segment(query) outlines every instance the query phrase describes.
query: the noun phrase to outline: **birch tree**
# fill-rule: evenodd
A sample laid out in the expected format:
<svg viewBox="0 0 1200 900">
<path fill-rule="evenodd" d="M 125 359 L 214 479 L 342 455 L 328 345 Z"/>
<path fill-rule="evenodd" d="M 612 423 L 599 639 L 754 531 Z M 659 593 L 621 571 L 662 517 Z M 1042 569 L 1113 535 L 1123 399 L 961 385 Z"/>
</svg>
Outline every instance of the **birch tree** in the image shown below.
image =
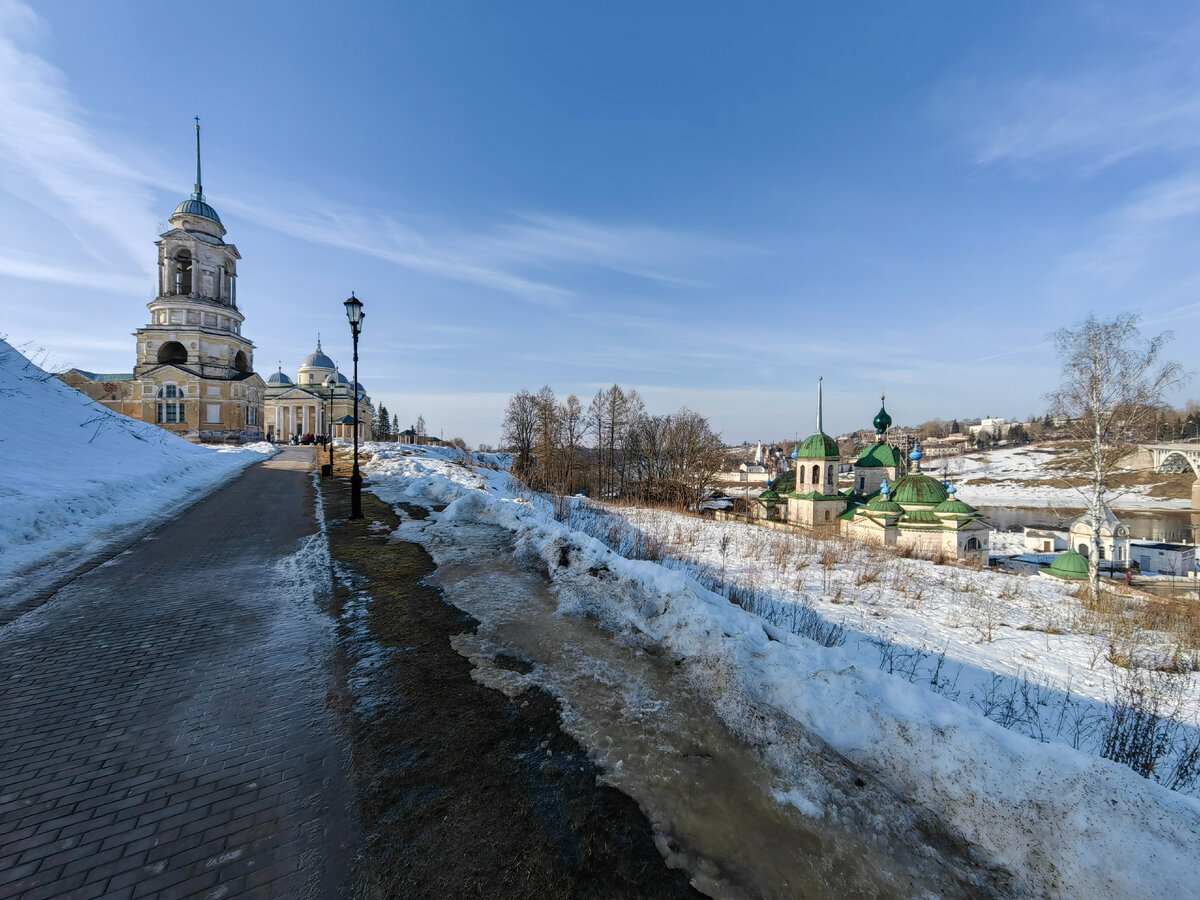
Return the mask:
<svg viewBox="0 0 1200 900">
<path fill-rule="evenodd" d="M 1151 338 L 1143 337 L 1138 328 L 1139 317 L 1133 313 L 1123 313 L 1110 320 L 1099 320 L 1092 314 L 1074 329 L 1059 329 L 1052 336 L 1062 366 L 1059 390 L 1050 396 L 1052 414 L 1067 420 L 1063 434 L 1072 440 L 1074 448 L 1068 471 L 1083 478 L 1083 484 L 1076 487 L 1084 499 L 1092 521 L 1092 551 L 1088 555 L 1090 589 L 1094 601 L 1099 595 L 1099 542 L 1107 495 L 1121 463 L 1137 448 L 1134 442 L 1152 423 L 1166 393 L 1185 382 L 1188 376 L 1178 362 L 1161 359 L 1163 347 L 1174 336 L 1168 331 Z"/>
</svg>

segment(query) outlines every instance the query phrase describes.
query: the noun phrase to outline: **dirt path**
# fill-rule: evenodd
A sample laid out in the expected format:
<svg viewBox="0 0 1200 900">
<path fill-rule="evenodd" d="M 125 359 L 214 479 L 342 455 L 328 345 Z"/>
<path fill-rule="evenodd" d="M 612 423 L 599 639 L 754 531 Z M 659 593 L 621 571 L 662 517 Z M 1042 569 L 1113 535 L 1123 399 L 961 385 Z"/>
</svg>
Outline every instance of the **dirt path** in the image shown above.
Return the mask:
<svg viewBox="0 0 1200 900">
<path fill-rule="evenodd" d="M 475 623 L 422 581 L 434 571 L 433 561 L 420 546 L 387 537 L 400 521 L 393 511 L 367 492 L 363 494 L 364 521 L 348 522 L 347 485 L 340 477 L 323 481 L 329 541 L 336 576 L 335 601 L 345 690 L 339 703 L 353 747 L 352 773 L 359 793 L 363 841 L 356 895 L 366 898 L 656 898 L 697 897 L 686 875 L 665 866 L 647 821 L 633 801 L 612 788 L 596 786 L 597 772 L 579 746 L 560 730 L 558 705 L 547 694 L 531 689 L 513 700 L 472 680 L 472 665 L 452 647 L 452 639 L 474 629 Z"/>
</svg>

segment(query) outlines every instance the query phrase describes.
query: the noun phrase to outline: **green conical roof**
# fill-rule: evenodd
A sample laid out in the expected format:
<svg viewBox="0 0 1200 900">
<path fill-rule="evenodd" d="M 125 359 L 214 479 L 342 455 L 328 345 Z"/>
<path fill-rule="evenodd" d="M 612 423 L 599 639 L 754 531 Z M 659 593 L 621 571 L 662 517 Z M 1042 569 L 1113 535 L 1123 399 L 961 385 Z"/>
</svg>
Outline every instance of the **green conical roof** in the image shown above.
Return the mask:
<svg viewBox="0 0 1200 900">
<path fill-rule="evenodd" d="M 1068 580 L 1086 580 L 1089 576 L 1089 565 L 1087 559 L 1074 550 L 1069 550 L 1054 560 L 1049 568 L 1048 575 Z"/>
<path fill-rule="evenodd" d="M 798 459 L 815 459 L 840 458 L 840 453 L 836 440 L 820 431 L 807 438 L 799 447 Z"/>
<path fill-rule="evenodd" d="M 947 500 L 949 495 L 944 485 L 935 478 L 919 473 L 912 473 L 899 479 L 892 485 L 891 494 L 891 499 L 903 506 L 914 505 L 924 505 L 935 506 Z"/>
<path fill-rule="evenodd" d="M 880 442 L 869 447 L 855 462 L 855 467 L 899 467 L 903 455 L 899 448 L 890 444 Z"/>
</svg>

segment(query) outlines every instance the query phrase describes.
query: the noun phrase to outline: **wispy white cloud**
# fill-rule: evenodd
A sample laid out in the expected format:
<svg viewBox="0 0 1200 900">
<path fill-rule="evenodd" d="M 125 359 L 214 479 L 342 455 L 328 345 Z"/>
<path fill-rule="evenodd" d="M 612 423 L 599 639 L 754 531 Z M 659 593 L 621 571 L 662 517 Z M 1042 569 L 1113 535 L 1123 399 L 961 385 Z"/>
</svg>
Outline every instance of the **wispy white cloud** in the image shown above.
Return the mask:
<svg viewBox="0 0 1200 900">
<path fill-rule="evenodd" d="M 32 203 L 67 226 L 88 254 L 110 265 L 114 262 L 111 252 L 115 247 L 131 270 L 152 271 L 154 261 L 146 252 L 144 241 L 154 222 L 152 194 L 140 173 L 101 147 L 89 130 L 62 73 L 35 52 L 45 27 L 28 5 L 9 0 L 0 3 L 0 161 L 5 172 L 4 188 Z"/>
<path fill-rule="evenodd" d="M 1117 18 L 1100 24 L 1108 32 L 1121 34 L 1105 64 L 1079 65 L 1075 70 L 1017 76 L 1004 81 L 962 80 L 943 86 L 933 102 L 938 113 L 958 122 L 975 161 L 982 165 L 1008 164 L 1036 174 L 1044 167 L 1068 163 L 1076 174 L 1094 174 L 1122 160 L 1150 153 L 1192 154 L 1200 148 L 1200 29 L 1193 24 L 1170 32 L 1153 33 Z"/>
<path fill-rule="evenodd" d="M 152 279 L 136 277 L 120 273 L 98 273 L 95 268 L 82 269 L 65 267 L 59 260 L 32 257 L 0 249 L 0 275 L 31 281 L 74 286 L 102 292 L 127 295 L 142 292 L 149 294 L 153 287 Z"/>
</svg>

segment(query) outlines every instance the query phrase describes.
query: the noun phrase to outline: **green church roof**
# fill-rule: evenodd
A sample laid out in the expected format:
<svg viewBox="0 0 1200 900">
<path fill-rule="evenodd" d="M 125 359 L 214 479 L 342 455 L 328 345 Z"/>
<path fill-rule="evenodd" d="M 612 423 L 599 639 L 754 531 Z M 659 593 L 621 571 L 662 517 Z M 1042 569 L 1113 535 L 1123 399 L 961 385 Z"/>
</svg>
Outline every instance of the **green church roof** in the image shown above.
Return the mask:
<svg viewBox="0 0 1200 900">
<path fill-rule="evenodd" d="M 891 487 L 891 499 L 906 508 L 909 504 L 934 506 L 948 499 L 948 494 L 944 485 L 935 478 L 919 473 L 912 473 L 897 480 Z"/>
<path fill-rule="evenodd" d="M 935 525 L 939 526 L 943 523 L 934 513 L 928 510 L 919 509 L 906 512 L 902 519 L 902 524 L 909 525 Z"/>
<path fill-rule="evenodd" d="M 1089 578 L 1088 560 L 1074 550 L 1069 550 L 1054 560 L 1047 573 L 1052 576 L 1067 580 L 1083 580 Z"/>
<path fill-rule="evenodd" d="M 781 495 L 787 494 L 795 490 L 796 478 L 796 473 L 794 469 L 782 473 L 776 478 L 772 485 L 772 489 L 777 493 Z"/>
<path fill-rule="evenodd" d="M 836 441 L 821 431 L 810 436 L 800 445 L 798 457 L 804 459 L 815 459 L 840 458 L 840 452 Z"/>
<path fill-rule="evenodd" d="M 939 514 L 960 515 L 974 516 L 978 515 L 977 511 L 972 507 L 959 500 L 951 498 L 940 503 L 934 508 L 934 512 Z"/>
<path fill-rule="evenodd" d="M 877 496 L 866 504 L 866 509 L 870 511 L 881 512 L 898 515 L 904 512 L 903 508 L 897 503 L 893 501 L 885 499 L 881 496 Z"/>
<path fill-rule="evenodd" d="M 772 489 L 768 489 L 760 494 L 757 499 L 761 501 L 777 501 L 781 498 L 778 493 Z"/>
<path fill-rule="evenodd" d="M 863 452 L 854 465 L 858 467 L 899 467 L 903 455 L 901 450 L 896 446 L 881 442 L 873 445 Z"/>
</svg>

